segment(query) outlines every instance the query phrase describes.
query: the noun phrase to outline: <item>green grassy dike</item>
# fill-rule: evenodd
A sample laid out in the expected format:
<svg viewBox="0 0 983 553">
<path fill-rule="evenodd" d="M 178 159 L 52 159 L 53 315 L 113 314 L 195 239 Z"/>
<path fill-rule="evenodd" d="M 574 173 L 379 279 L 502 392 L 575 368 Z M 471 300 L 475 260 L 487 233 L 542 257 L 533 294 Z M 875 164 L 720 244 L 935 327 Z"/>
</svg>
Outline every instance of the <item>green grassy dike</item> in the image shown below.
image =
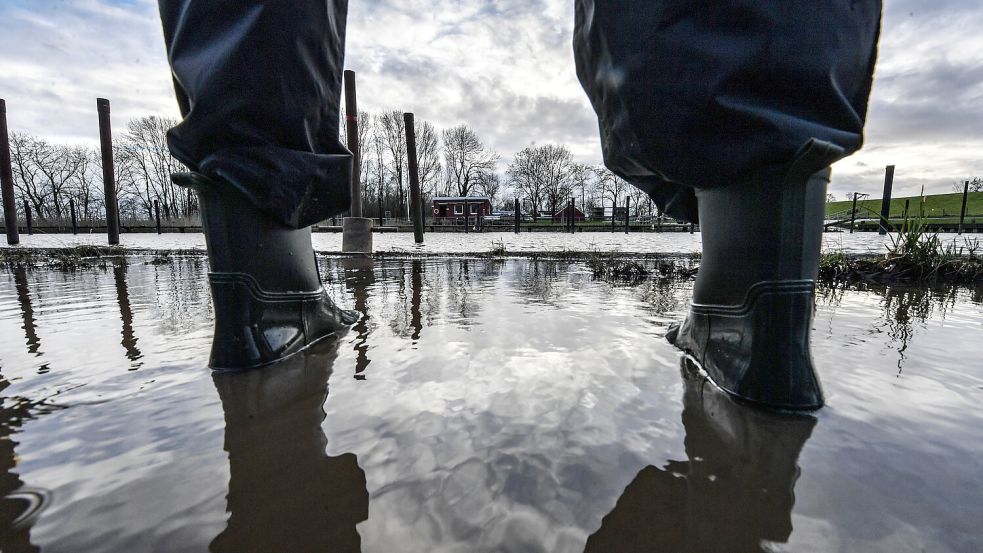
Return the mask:
<svg viewBox="0 0 983 553">
<path fill-rule="evenodd" d="M 951 217 L 957 221 L 961 211 L 962 193 L 930 195 L 924 197 L 924 210 L 923 215 L 928 218 Z M 890 217 L 900 219 L 904 216 L 905 201 L 909 201 L 909 216 L 919 216 L 919 206 L 922 200 L 921 196 L 891 198 Z M 983 192 L 970 192 L 967 198 L 967 218 L 975 216 L 983 216 Z M 852 206 L 852 200 L 846 200 L 826 203 L 826 216 L 836 213 L 850 210 Z M 861 213 L 865 208 L 879 214 L 881 209 L 881 198 L 860 200 L 856 203 Z"/>
</svg>

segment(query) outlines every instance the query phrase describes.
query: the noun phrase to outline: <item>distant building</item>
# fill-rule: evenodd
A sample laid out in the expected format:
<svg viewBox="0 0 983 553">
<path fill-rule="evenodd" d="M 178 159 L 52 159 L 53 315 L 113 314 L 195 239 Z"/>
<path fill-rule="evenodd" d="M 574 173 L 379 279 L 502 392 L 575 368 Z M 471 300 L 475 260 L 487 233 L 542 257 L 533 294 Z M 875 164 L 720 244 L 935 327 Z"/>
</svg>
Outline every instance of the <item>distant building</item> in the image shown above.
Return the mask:
<svg viewBox="0 0 983 553">
<path fill-rule="evenodd" d="M 625 206 L 619 206 L 615 208 L 611 206 L 595 206 L 591 213 L 591 220 L 610 220 L 612 215 L 612 210 L 613 208 L 616 219 L 624 219 L 627 212 Z"/>
<path fill-rule="evenodd" d="M 437 223 L 463 224 L 465 217 L 465 205 L 467 205 L 468 219 L 475 221 L 491 214 L 492 206 L 490 198 L 482 196 L 464 197 L 454 196 L 432 198 L 432 210 L 431 215 Z"/>
</svg>

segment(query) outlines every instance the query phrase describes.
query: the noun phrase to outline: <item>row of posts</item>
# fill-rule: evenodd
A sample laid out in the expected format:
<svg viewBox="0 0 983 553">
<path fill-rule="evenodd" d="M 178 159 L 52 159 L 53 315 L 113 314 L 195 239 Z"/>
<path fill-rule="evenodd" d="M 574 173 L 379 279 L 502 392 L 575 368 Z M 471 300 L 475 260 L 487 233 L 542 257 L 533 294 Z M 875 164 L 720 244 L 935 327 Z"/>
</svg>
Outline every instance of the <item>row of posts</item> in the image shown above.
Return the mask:
<svg viewBox="0 0 983 553">
<path fill-rule="evenodd" d="M 119 216 L 114 175 L 112 141 L 110 118 L 110 101 L 103 98 L 97 98 L 97 105 L 102 162 L 108 243 L 114 245 L 119 244 Z M 0 99 L 0 192 L 2 196 L 7 242 L 11 245 L 19 244 L 19 238 L 13 182 L 5 100 Z M 32 217 L 29 203 L 25 199 L 24 204 L 25 218 L 28 234 L 32 234 Z M 74 201 L 70 199 L 70 205 L 73 233 L 77 233 L 77 222 Z"/>
</svg>

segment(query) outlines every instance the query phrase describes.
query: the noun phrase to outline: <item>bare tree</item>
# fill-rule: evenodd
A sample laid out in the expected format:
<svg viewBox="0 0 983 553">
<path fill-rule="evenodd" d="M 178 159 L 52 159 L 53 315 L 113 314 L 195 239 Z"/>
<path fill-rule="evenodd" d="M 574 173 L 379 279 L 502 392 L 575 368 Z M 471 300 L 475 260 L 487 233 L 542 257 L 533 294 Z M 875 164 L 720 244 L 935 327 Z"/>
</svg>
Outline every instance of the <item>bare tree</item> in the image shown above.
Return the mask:
<svg viewBox="0 0 983 553">
<path fill-rule="evenodd" d="M 968 192 L 979 192 L 983 191 L 983 178 L 979 177 L 975 177 L 969 180 Z M 952 188 L 954 192 L 962 193 L 965 186 L 965 181 L 959 182 L 953 184 Z"/>
<path fill-rule="evenodd" d="M 598 179 L 597 183 L 598 189 L 602 203 L 607 203 L 609 200 L 613 205 L 617 205 L 626 194 L 628 189 L 631 185 L 606 168 L 602 167 L 598 169 Z"/>
<path fill-rule="evenodd" d="M 50 190 L 46 185 L 45 177 L 35 162 L 33 152 L 40 140 L 28 134 L 13 132 L 10 136 L 11 160 L 15 187 L 20 193 L 21 197 L 28 200 L 39 218 L 43 218 L 49 210 Z"/>
<path fill-rule="evenodd" d="M 414 127 L 417 143 L 418 170 L 421 189 L 424 196 L 432 196 L 436 194 L 436 188 L 441 176 L 441 165 L 438 134 L 433 124 L 424 120 L 415 120 Z"/>
<path fill-rule="evenodd" d="M 186 169 L 171 155 L 167 145 L 166 136 L 167 130 L 177 124 L 176 120 L 154 116 L 132 119 L 127 126 L 127 131 L 124 136 L 123 146 L 132 163 L 135 175 L 133 191 L 149 218 L 153 218 L 153 201 L 157 199 L 166 218 L 179 215 L 188 208 L 187 202 L 178 199 L 185 200 L 186 196 L 180 193 L 170 179 L 171 174 Z"/>
<path fill-rule="evenodd" d="M 401 215 L 408 215 L 404 191 L 404 176 L 407 165 L 406 152 L 406 141 L 403 114 L 396 109 L 382 113 L 379 117 L 379 127 L 388 155 L 389 170 L 396 190 L 399 211 Z"/>
<path fill-rule="evenodd" d="M 84 220 L 89 220 L 98 215 L 97 208 L 104 203 L 104 195 L 101 189 L 101 158 L 99 152 L 93 148 L 85 147 L 79 147 L 80 164 L 79 169 L 71 180 L 70 194 L 74 198 L 79 216 Z"/>
<path fill-rule="evenodd" d="M 574 178 L 576 166 L 568 149 L 564 146 L 547 144 L 540 146 L 529 146 L 517 154 L 507 172 L 512 185 L 526 194 L 532 204 L 535 217 L 544 199 L 550 209 L 550 213 L 555 213 L 561 202 L 570 197 L 575 182 Z"/>
<path fill-rule="evenodd" d="M 501 179 L 497 173 L 486 172 L 479 175 L 478 180 L 477 188 L 483 195 L 488 197 L 494 209 L 495 206 L 495 200 L 498 195 L 501 188 Z"/>
<path fill-rule="evenodd" d="M 444 151 L 445 168 L 448 185 L 460 196 L 468 196 L 480 179 L 482 174 L 494 172 L 499 157 L 496 153 L 486 150 L 484 146 L 473 129 L 466 125 L 462 124 L 443 131 L 442 135 Z"/>
</svg>

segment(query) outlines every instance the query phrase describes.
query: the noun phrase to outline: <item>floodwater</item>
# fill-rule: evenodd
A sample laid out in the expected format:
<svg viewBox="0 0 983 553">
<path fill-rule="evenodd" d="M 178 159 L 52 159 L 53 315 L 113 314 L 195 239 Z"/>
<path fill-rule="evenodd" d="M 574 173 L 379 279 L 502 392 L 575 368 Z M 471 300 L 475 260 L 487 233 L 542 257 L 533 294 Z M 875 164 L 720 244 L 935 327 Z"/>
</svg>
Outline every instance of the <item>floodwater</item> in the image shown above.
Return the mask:
<svg viewBox="0 0 983 553">
<path fill-rule="evenodd" d="M 707 384 L 663 338 L 667 325 L 683 314 L 692 283 L 652 280 L 636 284 L 597 281 L 577 262 L 517 259 L 323 259 L 322 273 L 336 300 L 366 316 L 337 341 L 279 366 L 242 374 L 211 374 L 207 367 L 211 312 L 204 257 L 179 257 L 160 265 L 136 256 L 76 270 L 5 268 L 0 278 L 0 552 L 352 551 L 381 552 L 674 552 L 819 551 L 970 552 L 983 550 L 983 290 L 876 287 L 821 290 L 814 332 L 814 351 L 830 404 L 811 417 L 780 417 L 735 404 Z"/>
<path fill-rule="evenodd" d="M 373 235 L 374 251 L 416 254 L 451 254 L 484 253 L 500 246 L 513 253 L 572 251 L 597 251 L 649 254 L 656 253 L 693 253 L 701 251 L 702 244 L 699 232 L 644 233 L 600 232 L 569 234 L 554 232 L 524 232 L 517 234 L 509 232 L 461 233 L 426 233 L 424 245 L 415 245 L 412 233 L 377 233 Z M 171 233 L 160 235 L 149 233 L 125 233 L 120 236 L 121 244 L 126 248 L 149 250 L 205 250 L 204 234 L 199 233 Z M 856 254 L 883 254 L 891 239 L 890 235 L 882 236 L 873 232 L 856 233 L 834 232 L 824 234 L 824 249 Z M 21 235 L 21 247 L 52 248 L 80 245 L 103 245 L 107 244 L 105 234 L 75 234 Z M 319 232 L 313 235 L 314 250 L 324 253 L 342 252 L 342 237 L 340 233 Z M 964 245 L 965 241 L 979 239 L 979 235 L 938 234 L 944 244 Z"/>
</svg>

